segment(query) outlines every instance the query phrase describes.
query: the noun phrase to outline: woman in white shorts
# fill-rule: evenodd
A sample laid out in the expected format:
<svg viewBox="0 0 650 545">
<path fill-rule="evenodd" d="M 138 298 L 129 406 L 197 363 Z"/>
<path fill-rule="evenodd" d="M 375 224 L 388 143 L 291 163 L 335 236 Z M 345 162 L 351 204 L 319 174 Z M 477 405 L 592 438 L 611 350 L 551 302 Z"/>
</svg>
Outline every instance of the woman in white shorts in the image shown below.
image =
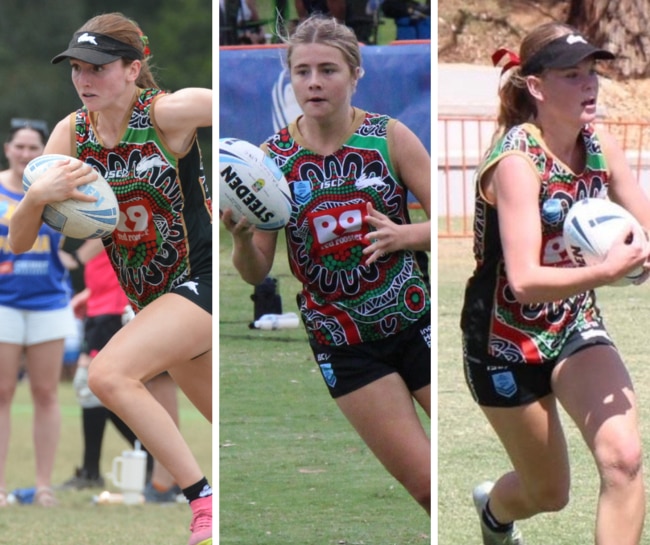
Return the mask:
<svg viewBox="0 0 650 545">
<path fill-rule="evenodd" d="M 23 170 L 28 162 L 42 153 L 48 134 L 45 122 L 14 118 L 4 148 L 9 167 L 0 172 L 0 292 L 0 507 L 7 506 L 7 486 L 19 486 L 24 483 L 11 481 L 12 471 L 6 467 L 10 440 L 11 406 L 16 389 L 21 365 L 26 371 L 34 407 L 33 431 L 36 473 L 35 478 L 36 491 L 34 502 L 47 507 L 54 505 L 55 499 L 51 487 L 51 480 L 60 433 L 61 420 L 57 394 L 63 362 L 65 338 L 76 331 L 73 313 L 69 305 L 71 290 L 68 273 L 58 254 L 63 236 L 44 224 L 31 251 L 17 256 L 11 252 L 7 242 L 9 221 L 12 213 L 23 196 L 22 180 Z"/>
</svg>

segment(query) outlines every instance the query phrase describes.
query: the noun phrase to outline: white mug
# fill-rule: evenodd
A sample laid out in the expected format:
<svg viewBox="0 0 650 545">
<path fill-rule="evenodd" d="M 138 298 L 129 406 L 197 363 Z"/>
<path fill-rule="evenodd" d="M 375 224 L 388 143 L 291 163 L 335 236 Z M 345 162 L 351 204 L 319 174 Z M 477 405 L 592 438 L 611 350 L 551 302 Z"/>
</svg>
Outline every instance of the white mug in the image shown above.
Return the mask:
<svg viewBox="0 0 650 545">
<path fill-rule="evenodd" d="M 123 504 L 136 504 L 142 502 L 142 494 L 144 490 L 146 477 L 146 467 L 147 455 L 145 451 L 139 450 L 124 450 L 121 455 L 113 459 L 111 478 L 113 482 L 123 493 Z"/>
</svg>

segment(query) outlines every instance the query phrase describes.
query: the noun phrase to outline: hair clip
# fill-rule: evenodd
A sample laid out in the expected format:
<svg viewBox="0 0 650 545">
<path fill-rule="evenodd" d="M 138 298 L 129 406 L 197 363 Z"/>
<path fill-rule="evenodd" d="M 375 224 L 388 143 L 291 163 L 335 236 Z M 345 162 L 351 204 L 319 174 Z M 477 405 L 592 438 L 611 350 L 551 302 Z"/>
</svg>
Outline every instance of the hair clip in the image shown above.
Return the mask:
<svg viewBox="0 0 650 545">
<path fill-rule="evenodd" d="M 149 40 L 147 36 L 141 33 L 140 38 L 143 44 L 143 52 L 145 56 L 145 57 L 149 57 L 151 55 L 151 51 L 149 47 Z"/>
<path fill-rule="evenodd" d="M 521 60 L 517 54 L 505 48 L 500 48 L 493 53 L 491 57 L 494 66 L 497 66 L 504 56 L 507 56 L 508 61 L 503 67 L 501 71 L 501 76 L 508 70 L 516 66 L 521 65 Z"/>
</svg>

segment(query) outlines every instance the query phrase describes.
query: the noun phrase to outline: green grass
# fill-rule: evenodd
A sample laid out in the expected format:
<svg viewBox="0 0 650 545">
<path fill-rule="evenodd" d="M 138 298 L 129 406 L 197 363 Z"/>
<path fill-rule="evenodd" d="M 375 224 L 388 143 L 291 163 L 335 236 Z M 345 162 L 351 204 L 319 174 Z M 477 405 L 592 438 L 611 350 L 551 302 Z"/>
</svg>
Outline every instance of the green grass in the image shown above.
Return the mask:
<svg viewBox="0 0 650 545">
<path fill-rule="evenodd" d="M 471 489 L 483 480 L 496 478 L 511 467 L 495 435 L 471 397 L 464 381 L 461 356 L 459 318 L 464 284 L 472 269 L 470 239 L 454 240 L 439 240 L 438 287 L 438 465 L 438 545 L 480 544 L 478 523 L 471 499 Z M 543 515 L 519 523 L 527 543 L 562 545 L 592 543 L 598 485 L 598 478 L 593 461 L 573 423 L 565 417 L 565 429 L 569 446 L 572 471 L 571 502 L 561 513 Z M 642 340 L 647 334 L 643 317 L 650 302 L 650 285 L 638 287 L 618 288 L 601 288 L 597 293 L 609 331 L 616 342 L 632 374 L 639 400 L 641 426 L 646 446 L 645 464 L 648 465 L 648 438 L 650 434 L 650 369 L 647 363 L 647 351 Z M 647 542 L 650 532 L 646 530 L 643 543 Z"/>
<path fill-rule="evenodd" d="M 130 543 L 158 545 L 176 545 L 186 543 L 191 515 L 187 505 L 94 505 L 92 499 L 100 490 L 57 492 L 59 505 L 49 510 L 32 505 L 12 505 L 0 510 L 0 544 L 25 545 L 123 545 Z M 34 486 L 34 460 L 31 436 L 32 422 L 32 408 L 27 383 L 21 382 L 12 407 L 12 430 L 7 468 L 7 489 Z M 81 429 L 81 414 L 70 382 L 62 382 L 60 388 L 60 400 L 62 408 L 62 433 L 53 478 L 53 484 L 61 483 L 72 475 L 75 466 L 80 465 L 82 454 Z M 180 392 L 179 395 L 181 429 L 203 469 L 211 476 L 212 469 L 211 427 Z M 110 472 L 112 459 L 129 447 L 110 423 L 106 430 L 101 463 L 102 474 Z M 116 491 L 107 478 L 107 489 Z"/>
<path fill-rule="evenodd" d="M 241 280 L 230 262 L 230 236 L 222 227 L 219 253 L 220 287 L 219 349 L 220 357 L 220 446 L 220 543 L 248 545 L 424 545 L 429 543 L 430 521 L 424 512 L 374 458 L 342 415 L 331 398 L 315 365 L 303 328 L 273 331 L 250 330 L 247 325 L 253 318 L 252 288 Z M 300 287 L 289 273 L 284 241 L 281 234 L 272 276 L 278 278 L 284 312 L 296 311 L 295 295 Z"/>
</svg>

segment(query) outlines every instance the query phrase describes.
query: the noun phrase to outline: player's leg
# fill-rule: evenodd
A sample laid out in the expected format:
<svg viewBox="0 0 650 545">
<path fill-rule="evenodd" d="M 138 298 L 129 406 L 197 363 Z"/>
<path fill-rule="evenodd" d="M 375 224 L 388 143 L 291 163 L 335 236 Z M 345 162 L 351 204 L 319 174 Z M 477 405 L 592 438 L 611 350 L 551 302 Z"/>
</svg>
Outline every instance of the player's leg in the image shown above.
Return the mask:
<svg viewBox="0 0 650 545">
<path fill-rule="evenodd" d="M 212 422 L 212 348 L 196 356 L 190 361 L 183 365 L 177 365 L 169 370 L 169 372 L 175 382 L 193 404 L 203 415 L 208 421 Z"/>
<path fill-rule="evenodd" d="M 339 407 L 367 445 L 386 468 L 408 491 L 425 510 L 430 513 L 431 487 L 431 448 L 429 435 L 423 426 L 416 411 L 411 394 L 399 374 L 392 373 L 350 393 L 335 399 Z"/>
<path fill-rule="evenodd" d="M 175 482 L 173 477 L 161 463 L 153 459 L 150 478 L 146 485 L 144 494 L 146 502 L 173 502 L 180 491 Z M 152 394 L 167 411 L 172 417 L 176 425 L 179 426 L 179 412 L 177 390 L 177 385 L 168 373 L 162 373 L 148 382 L 147 387 Z"/>
<path fill-rule="evenodd" d="M 642 451 L 637 419 L 637 401 L 629 375 L 617 351 L 611 346 L 598 345 L 575 353 L 556 368 L 553 375 L 554 391 L 567 412 L 576 423 L 594 457 L 600 477 L 600 489 L 596 525 L 596 545 L 638 545 L 641 535 L 645 511 L 645 496 L 642 469 Z"/>
<path fill-rule="evenodd" d="M 568 501 L 570 473 L 566 442 L 562 428 L 555 398 L 550 394 L 537 401 L 519 407 L 481 407 L 488 420 L 497 434 L 509 457 L 514 470 L 501 476 L 495 483 L 489 494 L 489 507 L 492 514 L 499 523 L 507 523 L 528 518 L 538 513 L 561 510 Z"/>
<path fill-rule="evenodd" d="M 429 417 L 431 416 L 431 386 L 429 385 L 419 389 L 412 393 L 414 398 L 422 408 Z"/>
<path fill-rule="evenodd" d="M 128 425 L 156 459 L 164 465 L 183 489 L 202 479 L 203 474 L 172 417 L 148 391 L 143 383 L 166 370 L 173 370 L 184 376 L 190 372 L 202 376 L 212 374 L 203 368 L 209 367 L 212 361 L 201 354 L 211 353 L 212 324 L 211 315 L 187 299 L 174 294 L 168 294 L 159 298 L 141 311 L 135 318 L 113 336 L 111 340 L 95 358 L 90 366 L 89 385 L 105 406 L 114 412 Z M 201 388 L 189 392 L 195 396 L 208 398 L 191 400 L 204 408 L 211 405 L 211 381 L 206 381 Z"/>
</svg>

